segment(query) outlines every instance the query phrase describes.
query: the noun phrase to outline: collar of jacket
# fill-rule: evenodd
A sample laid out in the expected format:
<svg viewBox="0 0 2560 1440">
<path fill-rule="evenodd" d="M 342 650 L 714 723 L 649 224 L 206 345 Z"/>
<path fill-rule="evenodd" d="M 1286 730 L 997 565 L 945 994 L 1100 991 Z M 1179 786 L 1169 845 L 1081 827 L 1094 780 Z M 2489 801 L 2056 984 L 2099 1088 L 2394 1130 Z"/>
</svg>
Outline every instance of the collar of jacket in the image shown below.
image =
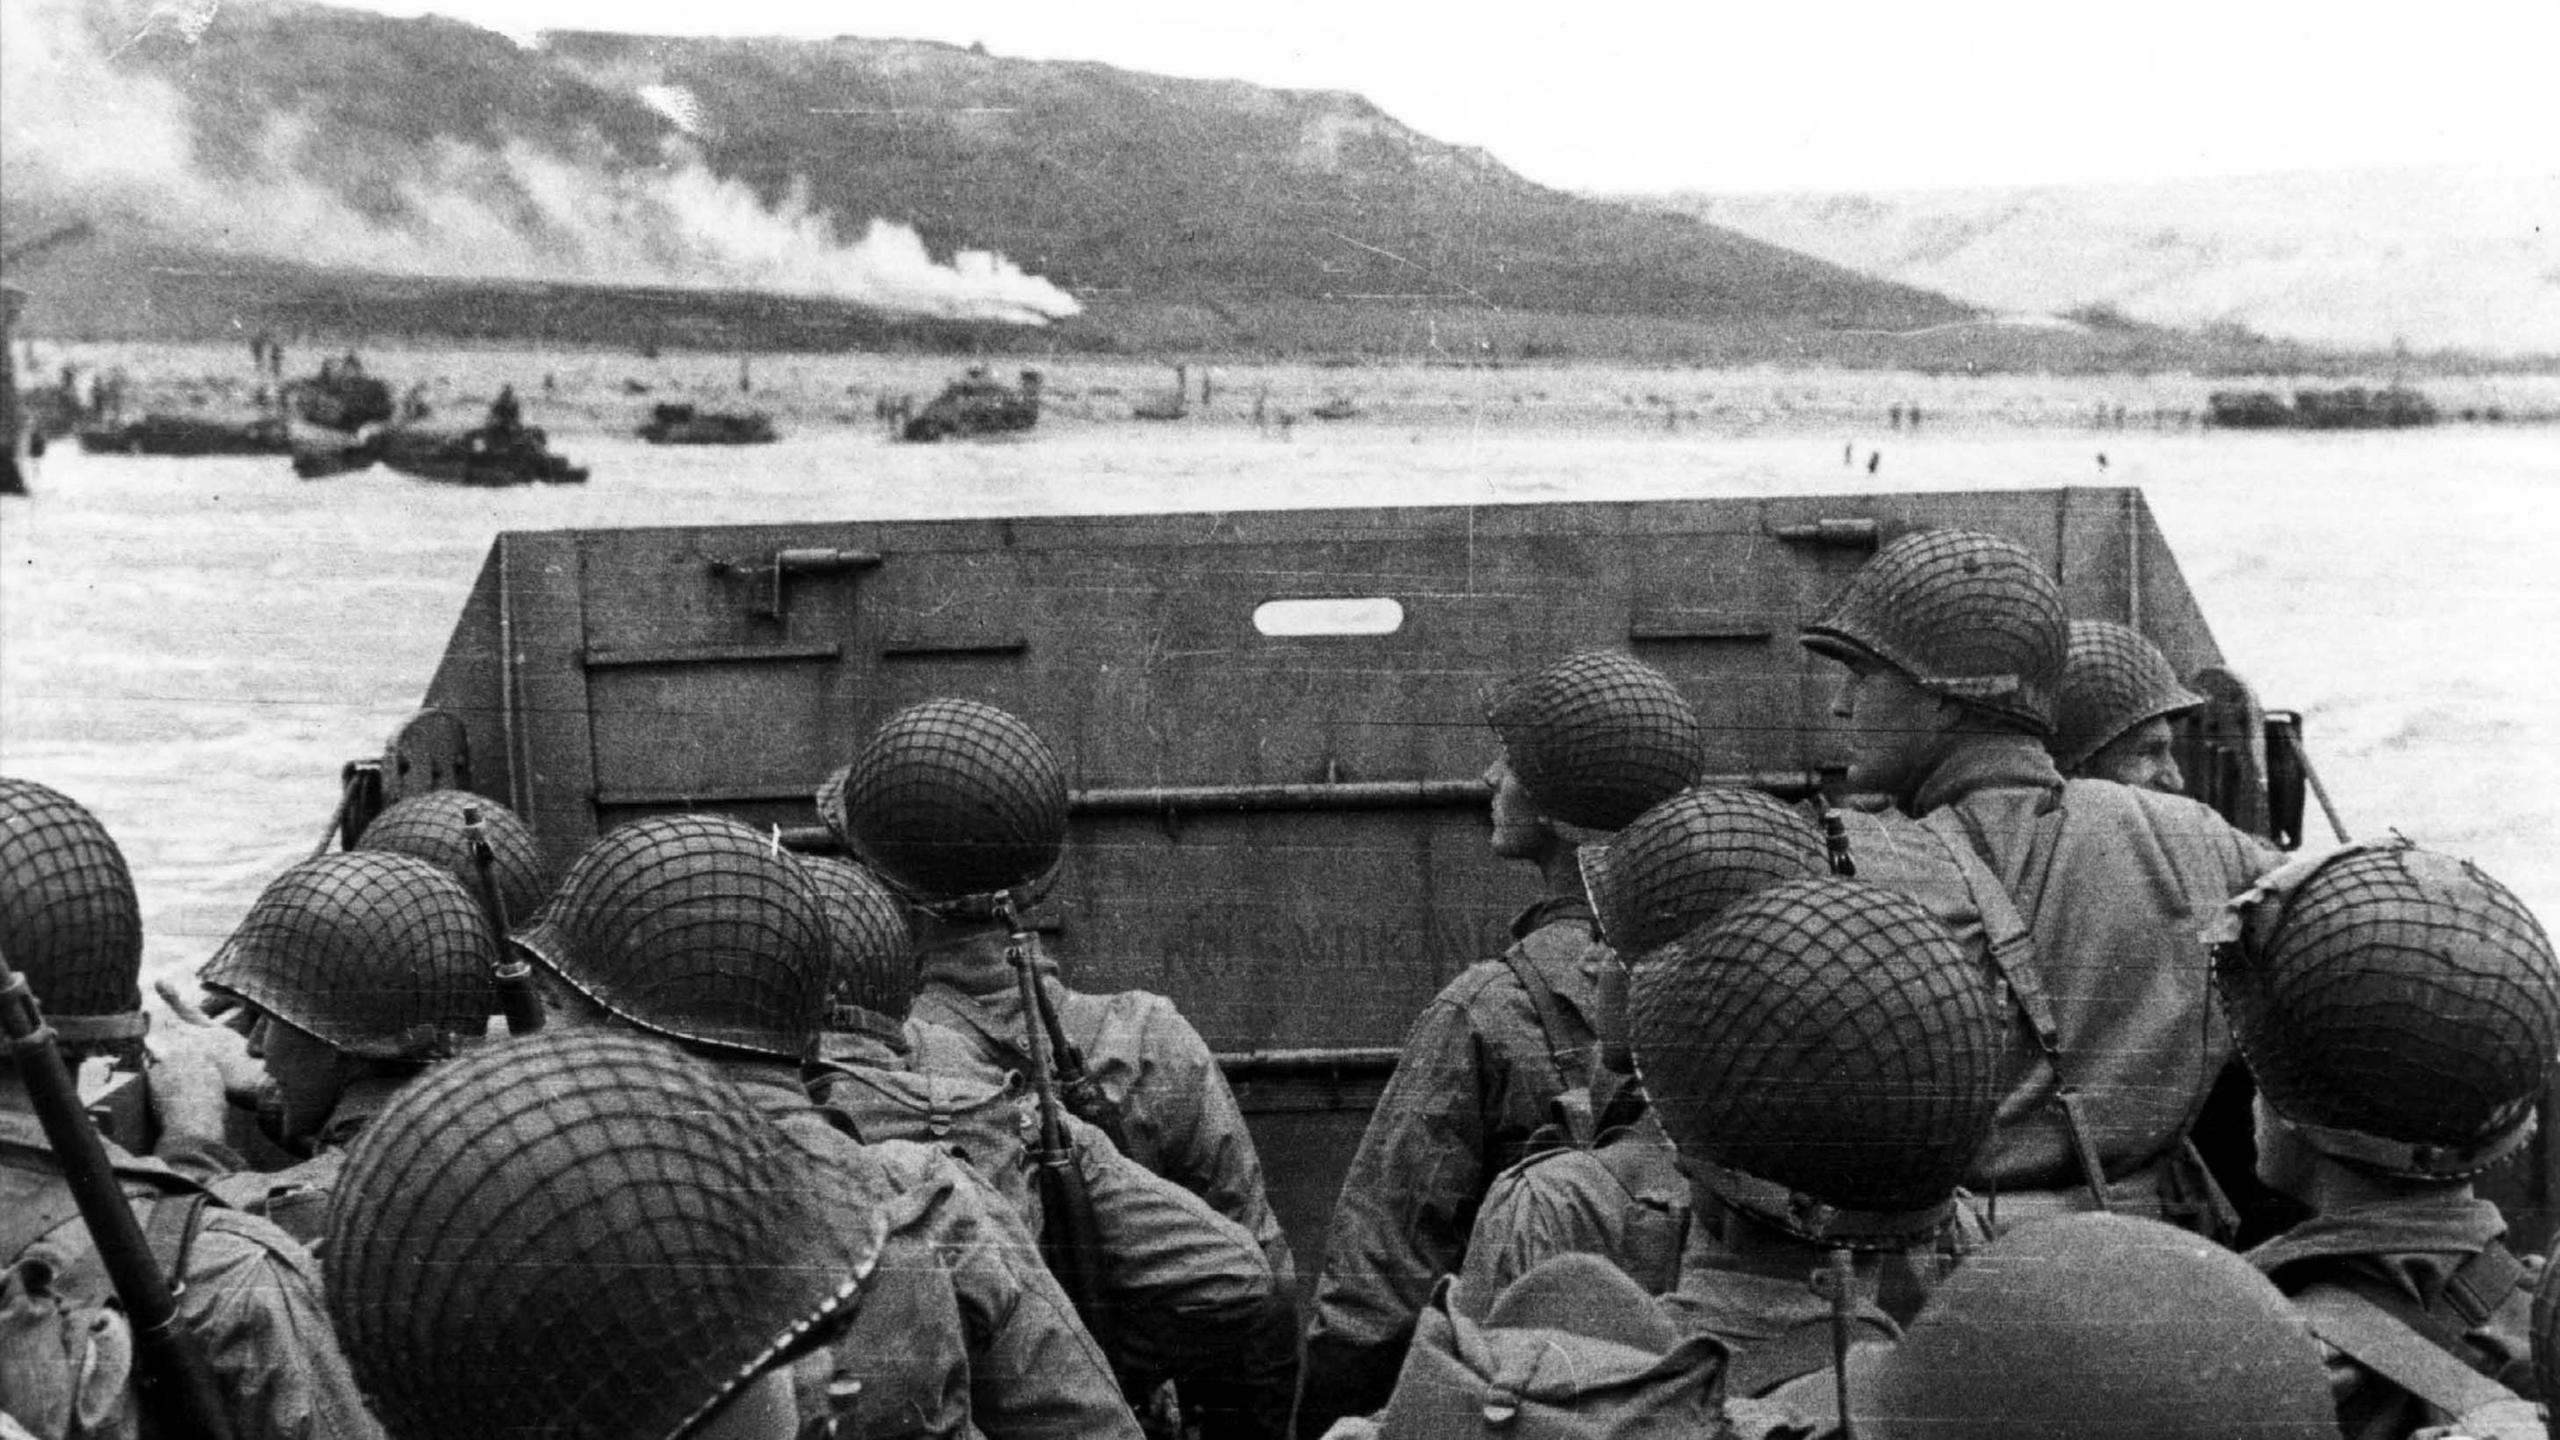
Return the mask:
<svg viewBox="0 0 2560 1440">
<path fill-rule="evenodd" d="M 2413 1192 L 2385 1201 L 2348 1205 L 2313 1215 L 2287 1232 L 2252 1249 L 2246 1257 L 2265 1274 L 2307 1260 L 2424 1253 L 2469 1255 L 2480 1253 L 2503 1238 L 2508 1228 L 2495 1204 L 2475 1197 L 2466 1183 Z"/>
<path fill-rule="evenodd" d="M 2059 796 L 2065 781 L 2040 739 L 2025 735 L 1993 734 L 1970 738 L 1939 762 L 1917 787 L 1909 814 L 1921 816 L 1982 790 L 2028 788 L 2045 790 Z"/>
<path fill-rule="evenodd" d="M 919 957 L 919 986 L 941 983 L 970 996 L 1012 992 L 1018 984 L 1005 953 L 1010 936 L 1001 927 L 992 927 L 922 952 Z M 1035 933 L 1028 937 L 1036 973 L 1053 978 L 1057 973 L 1056 961 L 1048 956 Z"/>
<path fill-rule="evenodd" d="M 1528 907 L 1511 922 L 1510 933 L 1516 939 L 1525 939 L 1537 931 L 1553 924 L 1579 922 L 1586 928 L 1596 932 L 1596 913 L 1586 898 L 1578 894 L 1549 896 Z"/>
<path fill-rule="evenodd" d="M 368 1122 L 388 1106 L 400 1090 L 417 1076 L 413 1074 L 364 1076 L 348 1083 L 342 1091 L 328 1118 L 312 1137 L 313 1151 L 347 1146 Z"/>
</svg>

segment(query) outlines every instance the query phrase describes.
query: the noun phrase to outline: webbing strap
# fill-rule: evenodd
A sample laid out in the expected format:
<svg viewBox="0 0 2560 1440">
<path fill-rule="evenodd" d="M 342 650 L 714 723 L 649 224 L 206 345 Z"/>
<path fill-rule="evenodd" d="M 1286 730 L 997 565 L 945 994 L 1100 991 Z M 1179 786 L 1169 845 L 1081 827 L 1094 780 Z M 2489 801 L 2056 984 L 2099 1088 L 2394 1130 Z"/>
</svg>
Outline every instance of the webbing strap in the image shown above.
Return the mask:
<svg viewBox="0 0 2560 1440">
<path fill-rule="evenodd" d="M 1936 836 L 1958 866 L 1984 925 L 1991 965 L 2024 1018 L 2055 1081 L 2055 1099 L 2084 1178 L 2098 1211 L 2112 1211 L 2103 1163 L 2094 1142 L 2087 1098 L 2076 1088 L 2064 1057 L 2058 1020 L 2039 976 L 2033 937 L 2004 884 L 1990 869 L 1976 847 L 1977 838 L 1950 807 L 1942 807 L 1920 821 Z"/>
<path fill-rule="evenodd" d="M 1570 1043 L 1562 1006 L 1556 993 L 1523 940 L 1506 949 L 1501 958 L 1526 991 L 1536 1016 L 1557 1076 L 1559 1090 L 1570 1090 L 1580 1085 L 1590 1069 L 1586 1043 Z"/>
<path fill-rule="evenodd" d="M 2309 1287 L 2293 1299 L 2320 1338 L 2362 1366 L 2446 1414 L 2457 1416 L 2500 1402 L 2518 1401 L 2517 1393 L 2482 1374 L 2367 1297 L 2343 1286 L 2323 1282 Z"/>
</svg>

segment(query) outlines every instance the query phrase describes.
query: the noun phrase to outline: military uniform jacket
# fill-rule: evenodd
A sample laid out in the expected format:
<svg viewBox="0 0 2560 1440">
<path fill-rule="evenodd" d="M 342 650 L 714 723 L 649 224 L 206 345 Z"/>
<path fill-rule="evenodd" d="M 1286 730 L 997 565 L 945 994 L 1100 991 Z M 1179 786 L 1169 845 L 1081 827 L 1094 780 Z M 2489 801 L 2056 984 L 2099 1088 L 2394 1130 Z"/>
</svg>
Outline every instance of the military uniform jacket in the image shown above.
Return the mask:
<svg viewBox="0 0 2560 1440">
<path fill-rule="evenodd" d="M 1207 1043 L 1167 997 L 1141 990 L 1094 996 L 1069 989 L 1057 978 L 1055 961 L 1035 949 L 1035 962 L 1064 1031 L 1081 1051 L 1092 1079 L 1121 1112 L 1131 1159 L 1193 1194 L 1255 1236 L 1271 1270 L 1285 1286 L 1295 1286 L 1294 1263 L 1286 1237 L 1268 1201 L 1258 1153 L 1235 1098 Z M 920 988 L 910 1017 L 969 1038 L 988 1064 L 1025 1071 L 1030 1063 L 1020 1011 L 1018 981 L 1004 957 L 1007 936 L 991 931 L 923 956 Z"/>
<path fill-rule="evenodd" d="M 2179 1147 L 2232 1049 L 2211 992 L 2209 960 L 2201 932 L 2227 899 L 2247 887 L 2280 857 L 2197 802 L 2104 781 L 2063 781 L 2046 752 L 2030 737 L 1981 738 L 1948 759 L 1921 785 L 1914 807 L 1936 825 L 1897 814 L 1847 817 L 1858 878 L 1909 894 L 1951 926 L 1974 955 L 1988 955 L 1984 919 L 1954 845 L 1968 845 L 2031 932 L 2036 981 L 2049 999 L 2063 1061 L 2085 1099 L 2092 1139 L 2111 1181 L 2140 1176 Z M 1997 1196 L 2003 1225 L 2032 1217 L 2024 1192 L 2058 1192 L 2075 1207 L 2083 1178 L 2056 1096 L 2056 1078 L 2020 1005 L 2009 1004 L 2011 1032 L 1995 1134 L 1964 1182 L 1975 1194 Z M 2152 1191 L 2137 1184 L 2136 1205 Z"/>
<path fill-rule="evenodd" d="M 2530 1399 L 2538 1396 L 2531 1351 L 2531 1281 L 2536 1271 L 2517 1260 L 2502 1243 L 2507 1228 L 2496 1206 L 2459 1188 L 2322 1212 L 2247 1253 L 2246 1258 L 2291 1297 L 2317 1286 L 2337 1286 L 2370 1300 L 2480 1373 Z M 2406 1436 L 2419 1427 L 2452 1419 L 2331 1347 L 2328 1359 L 2343 1430 L 2350 1440 Z"/>
<path fill-rule="evenodd" d="M 1518 942 L 1503 958 L 1474 964 L 1444 988 L 1415 1021 L 1349 1167 L 1331 1224 L 1309 1335 L 1303 1417 L 1374 1412 L 1391 1391 L 1418 1316 L 1440 1277 L 1459 1271 L 1480 1205 L 1497 1174 L 1519 1161 L 1558 1095 L 1585 1082 L 1595 1041 L 1597 967 L 1611 958 L 1596 940 L 1594 915 L 1586 900 L 1554 897 L 1526 911 L 1511 927 Z"/>
<path fill-rule="evenodd" d="M 237 1209 L 269 1220 L 317 1255 L 325 1233 L 330 1202 L 337 1189 L 348 1151 L 365 1124 L 381 1111 L 411 1077 L 366 1077 L 351 1084 L 313 1138 L 314 1152 L 308 1159 L 280 1171 L 262 1172 L 239 1170 L 206 1180 L 207 1188 Z"/>
<path fill-rule="evenodd" d="M 181 1267 L 178 1312 L 184 1324 L 202 1340 L 219 1388 L 231 1400 L 229 1419 L 235 1435 L 290 1440 L 376 1440 L 384 1433 L 365 1407 L 325 1310 L 318 1275 L 306 1252 L 276 1227 L 217 1203 L 208 1203 Z M 0 1108 L 0 1208 L 49 1204 L 67 1190 L 38 1121 L 23 1111 Z M 156 1199 L 196 1194 L 196 1187 L 176 1171 L 108 1145 L 109 1157 L 133 1194 Z M 67 1272 L 75 1256 L 95 1254 L 76 1211 L 37 1241 Z M 0 1269 L 21 1257 L 0 1255 Z"/>
</svg>

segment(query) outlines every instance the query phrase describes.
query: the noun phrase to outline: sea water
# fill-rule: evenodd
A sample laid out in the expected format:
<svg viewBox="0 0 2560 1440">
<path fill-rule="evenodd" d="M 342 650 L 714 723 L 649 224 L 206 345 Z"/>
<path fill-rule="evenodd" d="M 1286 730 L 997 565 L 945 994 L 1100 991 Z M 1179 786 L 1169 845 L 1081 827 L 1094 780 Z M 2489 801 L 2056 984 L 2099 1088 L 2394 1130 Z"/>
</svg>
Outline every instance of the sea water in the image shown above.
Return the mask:
<svg viewBox="0 0 2560 1440">
<path fill-rule="evenodd" d="M 389 732 L 418 704 L 493 537 L 508 529 L 820 520 L 2106 485 L 2141 487 L 2229 662 L 2275 707 L 2301 710 L 2317 768 L 2353 834 L 2402 833 L 2478 860 L 2548 920 L 2560 918 L 2560 431 L 2533 426 L 2309 435 L 1949 425 L 1849 440 L 1816 424 L 1735 436 L 1699 426 L 1402 425 L 1374 416 L 1335 426 L 1064 424 L 1003 445 L 894 446 L 864 427 L 825 428 L 758 449 L 657 449 L 602 433 L 560 437 L 594 478 L 583 486 L 480 490 L 425 484 L 382 471 L 304 482 L 278 457 L 181 460 L 80 455 L 60 446 L 36 474 L 34 497 L 0 502 L 0 772 L 53 785 L 96 811 L 128 855 L 141 897 L 154 974 L 189 970 L 212 952 L 271 878 L 322 842 L 345 761 L 378 755 Z"/>
</svg>

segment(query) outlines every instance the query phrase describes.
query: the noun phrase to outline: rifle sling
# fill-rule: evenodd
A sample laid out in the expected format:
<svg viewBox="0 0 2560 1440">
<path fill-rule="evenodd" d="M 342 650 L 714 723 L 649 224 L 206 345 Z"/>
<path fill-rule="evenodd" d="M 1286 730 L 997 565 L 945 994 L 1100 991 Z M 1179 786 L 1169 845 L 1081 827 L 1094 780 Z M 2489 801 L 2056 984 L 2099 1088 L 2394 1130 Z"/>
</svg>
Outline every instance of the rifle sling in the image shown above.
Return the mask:
<svg viewBox="0 0 2560 1440">
<path fill-rule="evenodd" d="M 2320 1338 L 2358 1364 L 2449 1416 L 2460 1416 L 2494 1403 L 2519 1399 L 2514 1391 L 2477 1371 L 2437 1341 L 2361 1291 L 2325 1281 L 2308 1287 L 2293 1299 Z"/>
</svg>

